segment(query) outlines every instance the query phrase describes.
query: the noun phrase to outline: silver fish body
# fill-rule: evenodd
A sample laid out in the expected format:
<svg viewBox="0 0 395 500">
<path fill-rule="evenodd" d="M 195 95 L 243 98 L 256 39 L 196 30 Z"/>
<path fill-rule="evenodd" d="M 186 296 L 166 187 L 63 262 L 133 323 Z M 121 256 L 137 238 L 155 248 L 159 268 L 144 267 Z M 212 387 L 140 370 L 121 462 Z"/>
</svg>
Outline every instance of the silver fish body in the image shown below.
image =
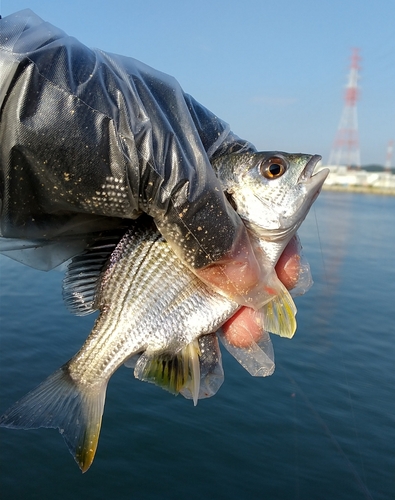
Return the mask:
<svg viewBox="0 0 395 500">
<path fill-rule="evenodd" d="M 82 471 L 86 471 L 92 463 L 96 451 L 108 380 L 122 363 L 132 360 L 137 378 L 154 382 L 175 393 L 191 394 L 196 404 L 197 397 L 203 397 L 200 382 L 202 366 L 207 391 L 214 394 L 221 380 L 215 333 L 240 306 L 204 284 L 181 262 L 151 223 L 143 224 L 133 223 L 111 254 L 102 272 L 102 254 L 106 255 L 106 245 L 98 246 L 72 262 L 65 281 L 66 296 L 72 310 L 81 314 L 99 309 L 100 313 L 88 338 L 78 353 L 66 364 L 8 410 L 0 419 L 0 425 L 13 428 L 53 427 L 59 429 Z M 264 307 L 270 331 L 292 337 L 296 323 L 289 327 L 296 312 L 291 298 L 275 274 L 274 266 L 282 250 L 295 233 L 307 213 L 326 177 L 325 173 L 312 176 L 313 168 L 320 157 L 307 155 L 288 155 L 284 153 L 249 153 L 242 155 L 231 155 L 218 160 L 213 166 L 241 216 L 261 249 L 263 266 L 267 267 L 270 291 Z M 209 380 L 215 380 L 213 388 Z"/>
<path fill-rule="evenodd" d="M 138 353 L 144 353 L 136 363 L 136 373 L 144 360 L 159 354 L 173 356 L 200 336 L 214 331 L 239 308 L 238 304 L 225 298 L 202 283 L 178 258 L 151 223 L 146 226 L 136 223 L 123 237 L 111 255 L 109 264 L 102 277 L 94 308 L 98 308 L 101 312 L 86 342 L 68 364 L 68 369 L 74 380 L 83 380 L 88 384 L 94 384 L 109 379 L 113 372 L 130 357 Z M 78 266 L 73 274 L 80 274 Z"/>
</svg>

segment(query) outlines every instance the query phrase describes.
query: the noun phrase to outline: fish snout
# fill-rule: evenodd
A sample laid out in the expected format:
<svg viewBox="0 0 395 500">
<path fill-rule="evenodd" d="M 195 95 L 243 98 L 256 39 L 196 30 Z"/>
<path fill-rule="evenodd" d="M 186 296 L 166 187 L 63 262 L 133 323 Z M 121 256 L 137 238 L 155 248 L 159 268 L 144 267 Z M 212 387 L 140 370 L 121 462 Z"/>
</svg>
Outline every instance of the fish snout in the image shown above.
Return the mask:
<svg viewBox="0 0 395 500">
<path fill-rule="evenodd" d="M 298 179 L 298 182 L 304 182 L 309 179 L 313 176 L 313 173 L 318 163 L 322 158 L 320 155 L 312 155 L 310 159 L 308 161 L 305 167 L 302 171 Z"/>
</svg>

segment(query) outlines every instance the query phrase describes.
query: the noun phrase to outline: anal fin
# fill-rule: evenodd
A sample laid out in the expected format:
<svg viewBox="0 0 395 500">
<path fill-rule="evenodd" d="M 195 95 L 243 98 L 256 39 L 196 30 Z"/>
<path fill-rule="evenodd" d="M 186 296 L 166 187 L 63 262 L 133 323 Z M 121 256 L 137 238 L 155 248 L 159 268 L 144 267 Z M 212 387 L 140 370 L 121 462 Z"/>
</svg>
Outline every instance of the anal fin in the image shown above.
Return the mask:
<svg viewBox="0 0 395 500">
<path fill-rule="evenodd" d="M 145 352 L 139 358 L 136 364 L 134 372 L 136 378 L 140 380 L 152 383 L 174 394 L 179 394 L 181 390 L 190 390 L 195 407 L 199 398 L 200 378 L 200 366 L 199 359 L 200 351 L 198 342 L 196 339 L 175 354 L 165 352 L 152 354 Z"/>
<path fill-rule="evenodd" d="M 211 397 L 215 395 L 221 386 L 224 380 L 224 373 L 222 365 L 222 358 L 217 336 L 216 333 L 204 334 L 198 338 L 200 353 L 199 357 L 200 377 L 200 383 L 198 399 L 203 399 Z M 193 398 L 192 394 L 188 387 L 179 391 L 185 398 L 189 399 Z"/>
</svg>

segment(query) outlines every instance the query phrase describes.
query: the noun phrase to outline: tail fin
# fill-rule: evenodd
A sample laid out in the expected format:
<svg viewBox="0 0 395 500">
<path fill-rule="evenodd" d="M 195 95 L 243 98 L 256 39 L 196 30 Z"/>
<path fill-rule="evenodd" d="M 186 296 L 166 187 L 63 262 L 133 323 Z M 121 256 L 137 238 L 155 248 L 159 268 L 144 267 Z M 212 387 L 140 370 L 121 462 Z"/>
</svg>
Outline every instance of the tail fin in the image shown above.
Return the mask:
<svg viewBox="0 0 395 500">
<path fill-rule="evenodd" d="M 88 469 L 93 461 L 97 446 L 101 425 L 101 421 L 104 405 L 106 389 L 106 383 L 94 389 L 77 385 L 70 375 L 66 364 L 54 373 L 36 388 L 30 392 L 8 409 L 0 418 L 0 426 L 11 428 L 29 429 L 40 428 L 57 428 L 64 438 L 69 449 L 83 473 Z"/>
</svg>

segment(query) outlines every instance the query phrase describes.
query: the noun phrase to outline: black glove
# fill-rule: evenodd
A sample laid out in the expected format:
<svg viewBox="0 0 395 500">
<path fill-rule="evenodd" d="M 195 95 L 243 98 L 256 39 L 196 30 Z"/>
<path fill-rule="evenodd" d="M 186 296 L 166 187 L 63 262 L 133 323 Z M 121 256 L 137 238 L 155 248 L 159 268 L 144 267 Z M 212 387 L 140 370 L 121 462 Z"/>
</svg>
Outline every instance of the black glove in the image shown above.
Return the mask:
<svg viewBox="0 0 395 500">
<path fill-rule="evenodd" d="M 227 202 L 210 163 L 211 158 L 231 151 L 254 150 L 253 146 L 234 135 L 226 124 L 182 91 L 176 80 L 133 59 L 90 49 L 57 28 L 45 22 L 28 9 L 0 20 L 0 189 L 1 209 L 0 232 L 6 242 L 4 249 L 16 247 L 14 239 L 45 247 L 46 267 L 53 267 L 76 251 L 71 244 L 69 252 L 54 253 L 54 243 L 83 239 L 88 233 L 122 224 L 122 220 L 138 217 L 143 211 L 153 217 L 161 231 L 179 255 L 190 267 L 198 269 L 216 261 L 230 252 L 237 236 L 243 230 L 240 219 Z M 28 257 L 25 262 L 35 265 Z"/>
</svg>

